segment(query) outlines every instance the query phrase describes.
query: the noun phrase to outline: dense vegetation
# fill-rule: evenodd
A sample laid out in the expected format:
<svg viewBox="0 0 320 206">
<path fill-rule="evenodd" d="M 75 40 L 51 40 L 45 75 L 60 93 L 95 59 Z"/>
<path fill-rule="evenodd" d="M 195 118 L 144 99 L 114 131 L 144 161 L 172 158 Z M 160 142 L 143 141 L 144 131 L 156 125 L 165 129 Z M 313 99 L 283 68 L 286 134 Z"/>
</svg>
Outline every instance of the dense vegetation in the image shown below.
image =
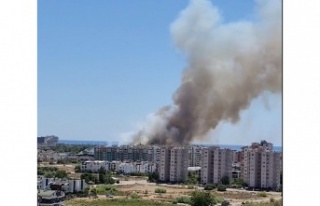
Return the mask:
<svg viewBox="0 0 320 206">
<path fill-rule="evenodd" d="M 196 185 L 199 184 L 200 180 L 200 176 L 197 176 L 195 172 L 189 171 L 188 174 L 187 181 L 186 179 L 186 184 L 192 185 Z"/>
<path fill-rule="evenodd" d="M 67 179 L 69 178 L 68 174 L 64 171 L 62 170 L 58 170 L 58 168 L 54 167 L 38 167 L 37 169 L 37 173 L 38 175 L 42 175 L 46 177 L 47 178 L 54 178 L 52 177 L 61 178 L 67 178 Z"/>
</svg>

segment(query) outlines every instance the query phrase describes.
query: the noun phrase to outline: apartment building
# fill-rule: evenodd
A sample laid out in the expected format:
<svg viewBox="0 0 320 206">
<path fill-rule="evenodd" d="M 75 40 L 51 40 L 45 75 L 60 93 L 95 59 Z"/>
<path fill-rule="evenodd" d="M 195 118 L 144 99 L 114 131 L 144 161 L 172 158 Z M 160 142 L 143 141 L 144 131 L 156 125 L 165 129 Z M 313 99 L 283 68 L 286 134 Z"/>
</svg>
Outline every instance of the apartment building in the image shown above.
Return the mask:
<svg viewBox="0 0 320 206">
<path fill-rule="evenodd" d="M 169 178 L 170 182 L 182 182 L 186 180 L 187 179 L 188 171 L 188 155 L 189 149 L 185 147 L 174 147 L 170 149 L 170 168 L 169 170 L 170 174 Z"/>
<path fill-rule="evenodd" d="M 118 171 L 119 169 L 119 165 L 122 163 L 119 161 L 110 161 L 112 162 L 106 161 L 99 161 L 95 160 L 97 161 L 86 161 L 81 164 L 81 171 L 85 171 L 98 172 L 98 170 L 102 167 L 104 167 L 106 171 Z"/>
<path fill-rule="evenodd" d="M 65 197 L 65 193 L 61 191 L 49 190 L 39 190 L 37 196 L 37 206 L 61 206 L 65 205 L 63 203 Z"/>
<path fill-rule="evenodd" d="M 146 173 L 144 174 L 155 172 L 156 170 L 156 165 L 155 163 L 147 162 L 131 162 L 127 163 L 120 163 L 118 171 L 125 174 L 136 173 Z"/>
<path fill-rule="evenodd" d="M 167 147 L 161 147 L 160 150 L 160 155 L 158 167 L 159 180 L 164 182 L 169 181 L 170 177 L 170 159 L 171 153 L 169 148 Z"/>
<path fill-rule="evenodd" d="M 201 165 L 201 161 L 202 147 L 198 146 L 190 146 L 189 150 L 188 159 L 188 166 L 191 167 L 200 167 Z"/>
<path fill-rule="evenodd" d="M 247 183 L 249 187 L 256 188 L 268 188 L 275 189 L 280 186 L 280 176 L 282 169 L 282 153 L 273 151 L 272 144 L 262 141 L 260 145 L 257 143 L 253 143 L 250 147 L 246 147 L 242 148 L 243 152 L 243 160 L 241 164 L 242 168 L 241 174 L 243 179 L 245 183 Z"/>
<path fill-rule="evenodd" d="M 95 147 L 94 150 L 94 157 L 96 160 L 115 161 L 134 161 L 132 162 L 139 161 L 153 161 L 149 159 L 153 157 L 152 153 L 153 149 L 149 147 L 135 146 L 137 147 L 127 146 L 123 146 L 119 147 L 115 146 L 107 147 L 102 146 L 100 147 Z"/>
<path fill-rule="evenodd" d="M 56 146 L 58 144 L 59 138 L 56 136 L 53 135 L 49 136 L 45 136 L 37 137 L 38 148 L 39 147 L 54 146 Z"/>
<path fill-rule="evenodd" d="M 38 176 L 37 184 L 37 188 L 40 190 L 57 190 L 62 191 L 66 193 L 73 193 L 81 191 L 84 191 L 85 188 L 88 187 L 84 179 L 72 179 L 68 180 L 57 178 L 47 178 L 43 176 Z"/>
<path fill-rule="evenodd" d="M 207 148 L 204 148 L 203 151 L 201 163 L 201 182 L 204 184 L 212 183 L 215 184 L 219 184 L 221 183 L 221 179 L 226 176 L 228 177 L 230 182 L 232 181 L 232 165 L 235 151 L 228 149 L 222 149 L 218 147 L 211 147 Z"/>
</svg>

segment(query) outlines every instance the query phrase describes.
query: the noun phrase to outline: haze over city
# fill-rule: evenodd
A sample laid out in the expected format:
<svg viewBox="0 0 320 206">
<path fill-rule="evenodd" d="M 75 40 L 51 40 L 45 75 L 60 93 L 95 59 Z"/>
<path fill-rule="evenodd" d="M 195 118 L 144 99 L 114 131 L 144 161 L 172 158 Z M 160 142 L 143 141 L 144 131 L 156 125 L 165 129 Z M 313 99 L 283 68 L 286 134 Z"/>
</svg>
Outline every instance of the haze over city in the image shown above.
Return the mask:
<svg viewBox="0 0 320 206">
<path fill-rule="evenodd" d="M 172 30 L 173 23 L 180 18 L 179 13 L 189 5 L 188 1 L 173 1 L 155 2 L 145 1 L 133 2 L 129 1 L 124 4 L 116 1 L 85 4 L 77 1 L 57 2 L 39 1 L 39 12 L 38 89 L 38 135 L 56 135 L 63 139 L 117 141 L 124 143 L 130 143 L 132 134 L 141 129 L 152 117 L 154 113 L 164 106 L 173 104 L 172 97 L 181 83 L 182 72 L 188 64 L 186 55 L 177 48 Z M 195 139 L 193 143 L 230 144 L 244 145 L 263 139 L 281 146 L 282 134 L 282 108 L 281 93 L 272 93 L 262 90 L 259 94 L 253 95 L 249 107 L 239 113 L 239 121 L 233 124 L 222 120 L 205 138 Z M 236 1 L 231 4 L 226 1 L 210 1 L 218 11 L 221 18 L 221 25 L 226 25 L 237 22 L 258 22 L 256 1 Z"/>
</svg>

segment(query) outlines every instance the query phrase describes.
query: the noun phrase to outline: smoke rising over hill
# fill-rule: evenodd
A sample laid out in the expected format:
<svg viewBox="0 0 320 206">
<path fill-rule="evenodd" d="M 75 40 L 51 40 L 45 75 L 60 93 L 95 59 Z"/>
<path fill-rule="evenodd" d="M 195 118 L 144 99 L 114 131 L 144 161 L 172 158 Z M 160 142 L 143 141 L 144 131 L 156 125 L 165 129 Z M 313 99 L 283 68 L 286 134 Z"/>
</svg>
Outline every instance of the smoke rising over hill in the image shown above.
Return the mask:
<svg viewBox="0 0 320 206">
<path fill-rule="evenodd" d="M 133 143 L 158 144 L 187 144 L 196 139 L 203 139 L 210 130 L 215 129 L 218 124 L 223 121 L 237 123 L 240 119 L 240 112 L 248 108 L 251 101 L 266 91 L 276 93 L 282 91 L 282 15 L 281 0 L 257 0 L 257 19 L 253 22 L 245 21 L 224 23 L 218 9 L 214 7 L 209 0 L 191 0 L 187 8 L 181 12 L 177 20 L 172 23 L 171 30 L 173 40 L 178 49 L 186 55 L 187 65 L 183 72 L 180 85 L 173 95 L 173 105 L 163 107 L 150 117 L 147 125 L 133 135 Z"/>
</svg>

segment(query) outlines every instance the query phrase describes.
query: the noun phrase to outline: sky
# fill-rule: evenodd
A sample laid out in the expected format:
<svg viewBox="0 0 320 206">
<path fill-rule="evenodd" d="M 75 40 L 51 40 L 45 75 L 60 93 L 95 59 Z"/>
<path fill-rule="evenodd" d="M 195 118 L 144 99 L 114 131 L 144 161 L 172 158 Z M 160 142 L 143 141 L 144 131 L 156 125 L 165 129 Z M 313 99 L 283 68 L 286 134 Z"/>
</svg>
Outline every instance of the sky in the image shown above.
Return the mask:
<svg viewBox="0 0 320 206">
<path fill-rule="evenodd" d="M 186 57 L 175 48 L 170 32 L 170 25 L 178 16 L 180 11 L 188 5 L 188 1 L 184 0 L 171 1 L 167 0 L 159 1 L 141 0 L 137 1 L 123 0 L 111 1 L 96 0 L 88 1 L 80 0 L 58 1 L 38 0 L 38 136 L 51 135 L 57 135 L 60 139 L 77 140 L 93 140 L 126 142 L 130 140 L 123 139 L 123 134 L 131 131 L 144 122 L 149 114 L 155 112 L 161 107 L 172 103 L 172 95 L 179 86 L 182 71 L 186 63 Z M 200 143 L 228 144 L 245 145 L 264 139 L 277 145 L 281 145 L 282 137 L 282 107 L 281 94 L 273 94 L 266 93 L 252 102 L 250 108 L 241 113 L 241 121 L 237 124 L 222 123 L 212 132 L 210 138 Z M 217 0 L 212 3 L 218 7 L 223 17 L 223 22 L 230 22 L 242 20 L 250 20 L 254 19 L 255 4 L 254 0 Z"/>
</svg>

